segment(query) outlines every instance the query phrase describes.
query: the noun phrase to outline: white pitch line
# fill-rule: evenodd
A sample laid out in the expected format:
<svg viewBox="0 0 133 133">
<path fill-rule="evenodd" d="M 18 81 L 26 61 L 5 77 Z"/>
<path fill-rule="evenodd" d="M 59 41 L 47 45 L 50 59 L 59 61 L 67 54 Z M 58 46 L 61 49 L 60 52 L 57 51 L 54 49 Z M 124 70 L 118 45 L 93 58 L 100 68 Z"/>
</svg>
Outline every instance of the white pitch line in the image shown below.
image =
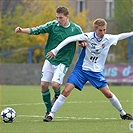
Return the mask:
<svg viewBox="0 0 133 133">
<path fill-rule="evenodd" d="M 32 115 L 16 115 L 19 117 L 29 117 L 38 118 L 39 117 L 40 118 L 44 116 Z"/>
<path fill-rule="evenodd" d="M 68 104 L 82 104 L 86 103 L 84 104 L 97 103 L 103 103 L 110 102 L 108 100 L 106 101 L 83 101 L 81 102 L 77 101 L 67 102 L 64 103 Z M 0 106 L 4 106 L 2 107 L 7 106 L 21 106 L 26 105 L 27 106 L 36 105 L 40 105 L 45 104 L 43 102 L 41 103 L 26 103 L 12 104 L 8 104 L 0 105 Z M 131 102 L 133 101 L 126 100 L 124 101 L 119 101 L 122 102 Z"/>
<path fill-rule="evenodd" d="M 117 118 L 93 118 L 79 117 L 56 117 L 54 118 L 61 119 L 67 119 L 80 120 L 117 120 Z"/>
<path fill-rule="evenodd" d="M 20 106 L 27 105 L 25 106 L 34 105 L 40 105 L 45 103 L 20 103 L 18 104 L 10 104 L 0 105 L 1 106 Z"/>
<path fill-rule="evenodd" d="M 118 120 L 121 118 L 95 118 L 81 117 L 54 117 L 54 119 L 68 120 Z M 33 115 L 18 115 L 18 117 L 23 117 L 36 118 L 42 118 L 45 116 Z"/>
<path fill-rule="evenodd" d="M 67 102 L 65 103 L 76 104 L 80 104 L 87 103 L 85 104 L 96 103 L 102 103 L 111 102 L 108 100 L 96 101 L 89 101 L 85 100 L 87 101 L 81 101 L 83 102 L 78 101 L 77 103 L 77 101 Z M 133 101 L 126 100 L 124 101 L 119 101 L 122 102 L 131 102 Z"/>
</svg>

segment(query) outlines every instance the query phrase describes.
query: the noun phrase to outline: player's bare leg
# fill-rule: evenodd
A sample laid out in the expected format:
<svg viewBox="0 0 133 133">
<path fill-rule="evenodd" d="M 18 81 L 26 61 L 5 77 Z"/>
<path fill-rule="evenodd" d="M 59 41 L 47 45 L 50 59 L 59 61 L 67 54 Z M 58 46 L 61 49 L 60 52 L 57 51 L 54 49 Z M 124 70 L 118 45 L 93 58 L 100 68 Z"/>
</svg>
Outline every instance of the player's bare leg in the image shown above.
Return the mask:
<svg viewBox="0 0 133 133">
<path fill-rule="evenodd" d="M 133 116 L 129 114 L 124 111 L 120 102 L 116 96 L 111 92 L 108 86 L 104 86 L 106 87 L 99 89 L 105 96 L 106 97 L 107 97 L 113 106 L 119 111 L 121 119 L 125 119 L 124 120 L 126 119 L 129 120 L 133 120 Z"/>
<path fill-rule="evenodd" d="M 69 96 L 70 92 L 74 89 L 75 86 L 71 84 L 67 83 L 64 90 L 63 91 L 61 95 L 60 93 L 60 95 L 56 101 L 55 102 L 52 108 L 50 113 L 47 117 L 47 119 L 45 119 L 45 122 L 49 122 L 52 121 L 53 117 L 54 119 L 54 115 L 59 108 L 63 105 L 65 101 L 67 96 Z"/>
</svg>

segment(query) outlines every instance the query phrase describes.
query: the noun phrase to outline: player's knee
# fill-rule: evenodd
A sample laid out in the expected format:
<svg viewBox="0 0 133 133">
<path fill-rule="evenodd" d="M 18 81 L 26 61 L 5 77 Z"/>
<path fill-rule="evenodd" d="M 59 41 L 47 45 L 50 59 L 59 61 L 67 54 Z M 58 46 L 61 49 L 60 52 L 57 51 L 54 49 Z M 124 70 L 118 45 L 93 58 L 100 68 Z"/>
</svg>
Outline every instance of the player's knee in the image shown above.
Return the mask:
<svg viewBox="0 0 133 133">
<path fill-rule="evenodd" d="M 41 81 L 41 86 L 42 92 L 44 92 L 48 90 L 49 83 L 44 81 Z"/>
<path fill-rule="evenodd" d="M 104 95 L 108 98 L 112 98 L 112 96 L 113 96 L 111 92 L 107 93 Z"/>
<path fill-rule="evenodd" d="M 60 88 L 60 84 L 55 82 L 52 82 L 51 85 L 54 90 L 58 90 Z"/>
<path fill-rule="evenodd" d="M 74 88 L 75 86 L 69 83 L 67 83 L 64 90 L 63 90 L 62 94 L 67 97 L 71 92 Z"/>
<path fill-rule="evenodd" d="M 64 89 L 62 93 L 62 96 L 63 94 L 66 98 L 70 93 L 72 91 L 70 91 L 66 89 Z"/>
</svg>

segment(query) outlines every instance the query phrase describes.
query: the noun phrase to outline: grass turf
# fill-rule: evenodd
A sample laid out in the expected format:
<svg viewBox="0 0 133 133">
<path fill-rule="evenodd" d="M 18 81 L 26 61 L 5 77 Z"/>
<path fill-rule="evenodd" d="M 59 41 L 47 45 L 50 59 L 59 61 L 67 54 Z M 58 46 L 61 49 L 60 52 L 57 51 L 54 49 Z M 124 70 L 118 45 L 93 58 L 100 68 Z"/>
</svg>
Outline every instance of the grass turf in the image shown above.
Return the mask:
<svg viewBox="0 0 133 133">
<path fill-rule="evenodd" d="M 45 107 L 42 100 L 41 95 L 40 86 L 5 86 L 0 86 L 0 111 L 7 107 L 12 107 L 17 113 L 17 117 L 13 123 L 5 123 L 0 119 L 0 133 L 132 133 L 129 129 L 129 123 L 132 121 L 122 120 L 120 119 L 118 111 L 117 111 L 103 95 L 102 93 L 91 86 L 85 86 L 82 92 L 74 89 L 70 95 L 66 100 L 64 104 L 57 112 L 52 122 L 47 123 L 42 121 L 43 117 L 45 113 Z M 133 86 L 110 86 L 111 91 L 117 96 L 126 112 L 133 114 Z M 51 88 L 51 93 L 53 96 L 53 92 Z"/>
</svg>

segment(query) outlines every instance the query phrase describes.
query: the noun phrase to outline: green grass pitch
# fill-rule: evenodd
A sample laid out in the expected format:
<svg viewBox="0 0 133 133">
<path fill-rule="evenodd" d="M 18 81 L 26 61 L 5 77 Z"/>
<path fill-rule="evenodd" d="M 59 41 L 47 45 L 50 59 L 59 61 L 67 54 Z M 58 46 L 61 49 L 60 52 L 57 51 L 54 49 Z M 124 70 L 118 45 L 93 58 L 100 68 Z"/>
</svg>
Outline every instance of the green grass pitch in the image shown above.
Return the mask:
<svg viewBox="0 0 133 133">
<path fill-rule="evenodd" d="M 17 113 L 17 117 L 13 123 L 4 123 L 0 118 L 0 133 L 129 133 L 133 132 L 129 130 L 129 123 L 132 121 L 122 120 L 120 119 L 118 111 L 111 105 L 109 101 L 105 98 L 101 92 L 91 86 L 85 86 L 81 92 L 75 89 L 74 89 L 70 95 L 66 100 L 64 104 L 57 112 L 52 122 L 47 123 L 42 121 L 43 117 L 45 113 L 45 107 L 42 100 L 40 86 L 12 86 L 0 85 L 0 113 L 5 107 L 10 107 L 14 109 Z M 110 86 L 111 91 L 117 96 L 123 106 L 124 110 L 129 113 L 133 114 L 133 86 Z M 50 89 L 52 96 L 53 94 L 52 88 Z"/>
</svg>

